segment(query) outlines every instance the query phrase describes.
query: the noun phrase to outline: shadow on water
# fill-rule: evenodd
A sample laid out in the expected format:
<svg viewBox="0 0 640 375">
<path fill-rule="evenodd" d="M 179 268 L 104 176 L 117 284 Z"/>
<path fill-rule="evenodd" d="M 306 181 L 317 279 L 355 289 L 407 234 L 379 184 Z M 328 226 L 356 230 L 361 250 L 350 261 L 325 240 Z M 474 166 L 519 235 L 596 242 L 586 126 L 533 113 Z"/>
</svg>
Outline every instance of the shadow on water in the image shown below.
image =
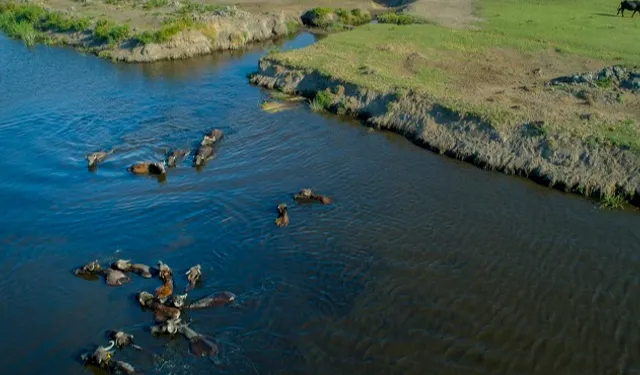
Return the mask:
<svg viewBox="0 0 640 375">
<path fill-rule="evenodd" d="M 30 52 L 21 43 L 0 37 L 0 136 L 3 140 L 3 156 L 0 160 L 0 291 L 4 332 L 0 344 L 3 371 L 9 374 L 85 374 L 76 357 L 80 350 L 106 344 L 105 332 L 114 328 L 129 331 L 146 352 L 118 351 L 116 355 L 147 374 L 424 374 L 598 374 L 640 371 L 640 358 L 634 354 L 640 339 L 636 318 L 640 312 L 640 217 L 637 212 L 599 212 L 589 201 L 540 187 L 528 181 L 485 171 L 418 148 L 402 137 L 366 128 L 355 121 L 312 113 L 304 104 L 273 114 L 259 108 L 268 93 L 247 83 L 247 74 L 255 70 L 264 47 L 184 61 L 146 65 L 113 64 L 66 49 L 39 47 Z M 195 330 L 220 342 L 220 361 L 217 365 L 190 355 L 186 339 L 151 336 L 152 314 L 136 306 L 135 293 L 157 289 L 159 280 L 136 277 L 121 287 L 107 287 L 103 278 L 92 283 L 70 275 L 68 271 L 97 258 L 106 264 L 121 258 L 152 265 L 161 260 L 174 268 L 176 290 L 184 290 L 188 267 L 201 263 L 204 281 L 189 294 L 190 300 L 227 290 L 238 294 L 237 304 L 183 313 Z M 125 168 L 138 161 L 162 160 L 169 147 L 193 147 L 212 126 L 225 130 L 215 158 L 197 171 L 188 159 L 167 171 L 166 184 L 128 173 Z M 334 197 L 332 205 L 296 205 L 291 195 L 307 186 Z M 119 149 L 91 173 L 86 168 L 86 154 L 109 146 Z M 286 229 L 274 226 L 275 206 L 287 201 L 291 223 Z M 280 45 L 285 49 L 312 44 L 315 36 L 305 33 Z"/>
<path fill-rule="evenodd" d="M 211 71 L 213 66 L 219 69 L 223 69 L 225 65 L 234 63 L 246 58 L 247 55 L 257 54 L 261 54 L 271 49 L 285 50 L 301 48 L 318 40 L 323 36 L 304 33 L 300 35 L 294 35 L 277 39 L 266 43 L 252 44 L 243 49 L 218 52 L 218 53 L 200 56 L 178 61 L 161 61 L 150 64 L 140 64 L 140 67 L 145 77 L 151 79 L 166 79 L 181 80 L 186 78 L 193 79 L 199 77 L 202 73 Z M 122 65 L 122 69 L 128 69 Z"/>
</svg>

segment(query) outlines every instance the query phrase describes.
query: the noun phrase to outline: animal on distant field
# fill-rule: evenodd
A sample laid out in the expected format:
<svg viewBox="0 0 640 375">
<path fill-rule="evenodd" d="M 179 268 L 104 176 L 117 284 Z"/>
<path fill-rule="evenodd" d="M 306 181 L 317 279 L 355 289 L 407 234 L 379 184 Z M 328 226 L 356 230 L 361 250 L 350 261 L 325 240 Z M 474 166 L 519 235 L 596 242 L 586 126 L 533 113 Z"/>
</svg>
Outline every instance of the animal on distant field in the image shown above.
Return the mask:
<svg viewBox="0 0 640 375">
<path fill-rule="evenodd" d="M 140 162 L 142 163 L 137 163 L 126 169 L 133 174 L 140 175 L 163 175 L 166 173 L 166 169 L 162 163 L 154 162 Z"/>
<path fill-rule="evenodd" d="M 633 18 L 636 12 L 640 12 L 640 1 L 629 0 L 625 0 L 620 3 L 619 9 L 618 7 L 617 11 L 617 15 L 621 13 L 623 18 L 624 16 L 624 11 L 626 10 L 633 11 L 632 15 L 632 19 Z"/>
</svg>

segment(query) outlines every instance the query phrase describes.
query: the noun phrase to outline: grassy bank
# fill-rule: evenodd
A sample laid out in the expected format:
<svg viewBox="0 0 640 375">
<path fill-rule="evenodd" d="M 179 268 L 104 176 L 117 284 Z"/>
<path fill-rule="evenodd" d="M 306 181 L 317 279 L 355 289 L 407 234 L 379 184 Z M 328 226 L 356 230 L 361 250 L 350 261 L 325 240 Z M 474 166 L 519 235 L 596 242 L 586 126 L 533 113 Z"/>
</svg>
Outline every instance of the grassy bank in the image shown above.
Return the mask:
<svg viewBox="0 0 640 375">
<path fill-rule="evenodd" d="M 314 8 L 304 13 L 301 18 L 303 23 L 308 26 L 321 28 L 330 31 L 339 31 L 351 27 L 366 24 L 372 20 L 372 16 L 368 11 L 357 8 L 355 9 L 348 10 L 340 8 L 335 9 L 329 8 Z"/>
<path fill-rule="evenodd" d="M 83 9 L 79 13 L 75 7 L 63 11 L 31 3 L 0 3 L 0 30 L 12 37 L 22 39 L 28 46 L 36 43 L 57 44 L 67 44 L 114 60 L 130 62 L 150 62 L 169 59 L 179 59 L 210 53 L 215 51 L 241 48 L 249 43 L 287 35 L 297 30 L 299 21 L 281 14 L 251 14 L 233 7 L 196 3 L 187 1 L 169 6 L 168 2 L 112 1 L 98 6 L 118 7 L 94 16 L 95 12 Z M 156 9 L 164 7 L 162 12 L 155 13 L 150 22 L 148 9 Z M 121 22 L 122 15 L 133 16 Z M 142 9 L 142 16 L 135 17 Z"/>
<path fill-rule="evenodd" d="M 89 18 L 83 17 L 72 17 L 66 16 L 59 12 L 52 11 L 48 11 L 43 8 L 36 5 L 29 4 L 0 3 L 0 29 L 10 36 L 24 40 L 27 45 L 33 45 L 39 42 L 50 43 L 51 39 L 45 32 L 78 32 L 86 30 L 90 24 Z"/>
<path fill-rule="evenodd" d="M 276 60 L 291 66 L 314 69 L 335 78 L 380 91 L 405 91 L 409 89 L 428 94 L 454 110 L 481 118 L 504 133 L 527 122 L 542 123 L 542 131 L 549 135 L 571 136 L 592 142 L 603 142 L 640 150 L 640 102 L 636 94 L 621 92 L 617 100 L 584 100 L 585 96 L 607 98 L 606 87 L 584 89 L 588 93 L 544 86 L 546 81 L 557 76 L 600 68 L 608 64 L 637 64 L 640 48 L 637 38 L 640 22 L 633 22 L 630 17 L 614 18 L 616 5 L 603 0 L 587 0 L 579 4 L 572 0 L 539 1 L 523 3 L 515 0 L 483 0 L 479 4 L 482 21 L 478 30 L 457 30 L 431 24 L 409 25 L 366 25 L 349 32 L 332 35 L 311 47 L 271 56 Z"/>
<path fill-rule="evenodd" d="M 280 87 L 290 91 L 319 89 L 311 108 L 366 117 L 375 125 L 400 132 L 436 151 L 491 169 L 527 176 L 544 184 L 586 195 L 603 197 L 603 207 L 619 207 L 624 197 L 640 205 L 640 175 L 637 166 L 640 161 L 640 73 L 640 45 L 637 41 L 640 21 L 615 16 L 617 5 L 603 0 L 588 0 L 578 3 L 573 0 L 524 2 L 513 0 L 481 0 L 476 3 L 481 21 L 472 27 L 455 29 L 424 22 L 416 25 L 411 16 L 388 14 L 383 17 L 385 24 L 367 24 L 349 32 L 331 35 L 314 45 L 304 49 L 272 54 L 266 58 L 254 82 L 269 87 Z M 624 80 L 611 74 L 625 72 Z"/>
</svg>

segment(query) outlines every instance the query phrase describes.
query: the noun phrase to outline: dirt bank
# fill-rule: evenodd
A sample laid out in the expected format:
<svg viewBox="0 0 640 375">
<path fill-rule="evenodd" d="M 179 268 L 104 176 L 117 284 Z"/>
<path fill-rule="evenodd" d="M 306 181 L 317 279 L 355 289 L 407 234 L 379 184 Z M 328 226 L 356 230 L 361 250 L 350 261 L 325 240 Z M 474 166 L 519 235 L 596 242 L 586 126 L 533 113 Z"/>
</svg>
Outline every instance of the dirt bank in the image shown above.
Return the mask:
<svg viewBox="0 0 640 375">
<path fill-rule="evenodd" d="M 426 95 L 413 92 L 376 92 L 324 76 L 317 71 L 292 68 L 267 57 L 261 60 L 258 72 L 251 77 L 252 83 L 268 88 L 312 98 L 322 97 L 322 105 L 330 111 L 360 117 L 370 126 L 403 134 L 416 143 L 433 151 L 472 163 L 486 169 L 524 176 L 547 186 L 592 197 L 619 195 L 624 197 L 635 206 L 640 206 L 640 154 L 628 149 L 585 142 L 569 137 L 547 135 L 542 124 L 534 123 L 523 124 L 514 130 L 499 131 L 476 117 L 461 117 L 458 113 L 442 106 Z"/>
<path fill-rule="evenodd" d="M 115 45 L 110 45 L 96 39 L 90 30 L 73 33 L 50 33 L 51 38 L 55 42 L 65 44 L 94 53 L 102 57 L 124 62 L 137 63 L 181 59 L 212 53 L 216 51 L 238 49 L 242 48 L 248 44 L 266 41 L 289 35 L 291 31 L 291 27 L 299 22 L 297 16 L 285 13 L 273 13 L 255 14 L 237 10 L 233 16 L 211 16 L 195 18 L 194 22 L 199 26 L 188 28 L 171 37 L 168 41 L 161 43 L 141 43 L 133 36 Z"/>
<path fill-rule="evenodd" d="M 198 55 L 208 54 L 216 51 L 238 49 L 248 44 L 265 41 L 284 36 L 289 34 L 288 22 L 298 22 L 296 17 L 283 13 L 255 14 L 239 11 L 233 17 L 213 16 L 195 20 L 203 26 L 183 31 L 166 43 L 129 46 L 125 43 L 119 48 L 110 53 L 111 57 L 117 61 L 134 62 L 148 62 L 162 60 L 182 59 Z"/>
</svg>

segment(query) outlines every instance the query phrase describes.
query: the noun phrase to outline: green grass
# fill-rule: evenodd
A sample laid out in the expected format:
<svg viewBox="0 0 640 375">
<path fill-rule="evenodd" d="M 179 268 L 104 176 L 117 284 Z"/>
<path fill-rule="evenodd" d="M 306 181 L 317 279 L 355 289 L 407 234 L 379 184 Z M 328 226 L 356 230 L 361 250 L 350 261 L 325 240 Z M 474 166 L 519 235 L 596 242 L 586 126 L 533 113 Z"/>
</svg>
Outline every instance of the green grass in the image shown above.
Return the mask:
<svg viewBox="0 0 640 375">
<path fill-rule="evenodd" d="M 315 112 L 319 112 L 328 110 L 334 102 L 333 96 L 330 92 L 326 91 L 322 91 L 317 93 L 315 97 L 310 104 L 310 108 Z"/>
<path fill-rule="evenodd" d="M 336 9 L 335 12 L 338 18 L 339 22 L 346 25 L 357 26 L 362 25 L 371 21 L 372 19 L 371 14 L 367 11 L 359 9 L 346 10 L 342 9 Z"/>
<path fill-rule="evenodd" d="M 328 8 L 313 8 L 303 17 L 303 21 L 308 25 L 334 31 L 340 30 L 347 26 L 358 26 L 370 22 L 372 19 L 371 15 L 368 11 L 359 9 L 346 10 L 341 8 L 336 9 Z"/>
<path fill-rule="evenodd" d="M 36 5 L 29 4 L 4 3 L 0 5 L 0 28 L 11 37 L 22 39 L 27 45 L 31 46 L 39 42 L 50 43 L 50 38 L 45 32 L 50 31 L 61 32 L 82 31 L 88 28 L 90 23 L 88 18 L 68 17 L 59 12 L 50 12 Z"/>
<path fill-rule="evenodd" d="M 195 26 L 194 22 L 189 17 L 182 17 L 178 18 L 172 18 L 165 21 L 159 30 L 151 31 L 146 31 L 135 36 L 135 37 L 141 44 L 162 43 L 169 41 L 172 37 L 185 30 Z"/>
<path fill-rule="evenodd" d="M 59 32 L 82 31 L 87 29 L 90 24 L 90 20 L 85 17 L 67 17 L 59 12 L 50 12 L 41 17 L 39 24 L 42 29 L 58 31 Z"/>
<path fill-rule="evenodd" d="M 148 10 L 164 7 L 168 5 L 168 0 L 147 0 L 143 5 L 143 9 Z"/>
<path fill-rule="evenodd" d="M 130 33 L 129 26 L 116 24 L 108 20 L 102 19 L 97 21 L 96 26 L 93 33 L 95 38 L 101 41 L 105 42 L 109 44 L 109 46 L 113 46 L 121 42 L 129 37 Z"/>
<path fill-rule="evenodd" d="M 603 77 L 596 80 L 596 84 L 598 87 L 605 88 L 609 88 L 613 85 L 613 81 L 612 77 Z"/>
<path fill-rule="evenodd" d="M 479 102 L 477 98 L 467 97 L 451 85 L 460 83 L 459 62 L 482 58 L 491 59 L 496 51 L 512 51 L 514 55 L 528 57 L 543 53 L 561 53 L 567 60 L 585 58 L 600 60 L 603 66 L 609 64 L 637 64 L 640 48 L 637 36 L 640 32 L 640 22 L 632 22 L 631 18 L 611 17 L 606 15 L 615 15 L 617 5 L 604 0 L 537 0 L 526 2 L 518 0 L 479 0 L 479 12 L 482 19 L 477 28 L 453 29 L 429 23 L 421 24 L 397 25 L 406 21 L 395 20 L 397 16 L 385 15 L 390 24 L 367 24 L 345 33 L 334 34 L 307 48 L 275 54 L 269 57 L 295 67 L 317 70 L 321 73 L 362 87 L 384 92 L 394 92 L 399 88 L 425 92 L 438 102 L 460 113 L 475 116 L 487 121 L 497 129 L 513 129 L 513 126 L 540 119 L 528 112 L 513 110 L 510 105 L 493 102 Z M 572 128 L 579 120 L 577 115 L 565 122 L 570 114 L 551 113 L 545 126 L 546 135 L 579 133 L 582 140 L 591 136 L 600 141 L 640 151 L 640 127 L 637 123 L 626 124 L 613 112 L 600 122 Z M 329 20 L 334 11 L 327 8 L 317 8 L 311 13 L 320 20 Z M 602 90 L 608 88 L 612 83 L 605 79 L 598 82 Z M 512 69 L 517 70 L 519 66 L 515 64 Z"/>
<path fill-rule="evenodd" d="M 422 24 L 428 22 L 424 18 L 410 14 L 389 12 L 391 13 L 385 13 L 378 16 L 377 19 L 379 23 L 388 24 L 406 25 L 413 24 Z"/>
<path fill-rule="evenodd" d="M 615 194 L 605 194 L 601 196 L 600 205 L 600 209 L 622 209 L 627 201 L 623 197 L 614 193 Z"/>
<path fill-rule="evenodd" d="M 7 25 L 6 31 L 9 36 L 17 38 L 22 39 L 27 46 L 32 46 L 36 44 L 41 38 L 41 34 L 34 29 L 33 24 L 26 21 L 21 21 L 19 22 L 14 22 Z"/>
<path fill-rule="evenodd" d="M 295 34 L 300 28 L 300 24 L 297 22 L 293 20 L 290 20 L 286 22 L 287 30 L 288 30 L 288 34 Z"/>
<path fill-rule="evenodd" d="M 629 148 L 635 150 L 640 150 L 640 125 L 636 122 L 632 120 L 628 120 L 612 126 L 604 126 L 600 128 L 602 136 L 606 139 L 606 141 L 615 146 Z"/>
</svg>

